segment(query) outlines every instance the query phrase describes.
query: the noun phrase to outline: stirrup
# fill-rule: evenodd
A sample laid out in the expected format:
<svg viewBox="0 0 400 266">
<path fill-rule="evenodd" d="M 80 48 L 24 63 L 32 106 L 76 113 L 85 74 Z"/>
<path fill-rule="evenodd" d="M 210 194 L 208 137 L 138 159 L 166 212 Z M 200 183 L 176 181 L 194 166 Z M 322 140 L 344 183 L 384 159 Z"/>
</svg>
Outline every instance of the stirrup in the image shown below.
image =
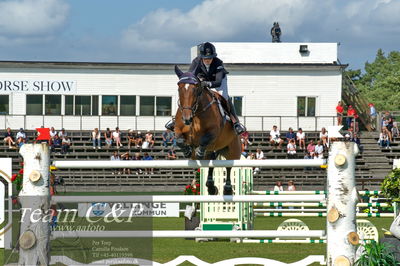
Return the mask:
<svg viewBox="0 0 400 266">
<path fill-rule="evenodd" d="M 237 122 L 233 125 L 233 127 L 237 135 L 239 135 L 245 132 L 246 130 L 246 129 L 241 123 Z"/>
<path fill-rule="evenodd" d="M 168 121 L 165 125 L 165 128 L 170 130 L 173 131 L 174 131 L 175 121 L 173 120 Z"/>
</svg>

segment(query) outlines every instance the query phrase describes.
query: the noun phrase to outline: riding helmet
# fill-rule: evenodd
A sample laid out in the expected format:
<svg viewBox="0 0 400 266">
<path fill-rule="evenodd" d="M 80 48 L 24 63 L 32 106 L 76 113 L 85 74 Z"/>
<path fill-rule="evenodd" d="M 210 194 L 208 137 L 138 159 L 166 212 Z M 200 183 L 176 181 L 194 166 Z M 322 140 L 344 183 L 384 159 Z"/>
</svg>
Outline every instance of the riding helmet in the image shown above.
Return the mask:
<svg viewBox="0 0 400 266">
<path fill-rule="evenodd" d="M 200 44 L 199 49 L 201 59 L 202 58 L 208 59 L 213 58 L 215 58 L 217 55 L 216 50 L 214 45 L 208 42 L 207 42 Z"/>
</svg>

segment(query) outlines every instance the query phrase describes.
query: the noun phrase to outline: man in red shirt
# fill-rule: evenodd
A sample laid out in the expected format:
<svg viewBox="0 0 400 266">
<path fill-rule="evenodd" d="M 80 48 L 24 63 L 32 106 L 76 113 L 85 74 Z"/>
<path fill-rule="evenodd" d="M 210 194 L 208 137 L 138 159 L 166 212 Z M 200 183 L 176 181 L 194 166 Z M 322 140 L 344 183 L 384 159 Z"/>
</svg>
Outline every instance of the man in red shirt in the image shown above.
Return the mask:
<svg viewBox="0 0 400 266">
<path fill-rule="evenodd" d="M 358 116 L 355 109 L 351 106 L 353 105 L 349 105 L 348 107 L 347 114 L 347 118 L 346 120 L 348 129 L 350 127 L 352 122 L 353 122 L 353 118 L 354 120 L 354 124 L 356 124 L 356 119 Z"/>
<path fill-rule="evenodd" d="M 337 125 L 342 125 L 343 113 L 344 109 L 341 101 L 339 101 L 337 107 L 336 106 L 337 118 Z"/>
</svg>

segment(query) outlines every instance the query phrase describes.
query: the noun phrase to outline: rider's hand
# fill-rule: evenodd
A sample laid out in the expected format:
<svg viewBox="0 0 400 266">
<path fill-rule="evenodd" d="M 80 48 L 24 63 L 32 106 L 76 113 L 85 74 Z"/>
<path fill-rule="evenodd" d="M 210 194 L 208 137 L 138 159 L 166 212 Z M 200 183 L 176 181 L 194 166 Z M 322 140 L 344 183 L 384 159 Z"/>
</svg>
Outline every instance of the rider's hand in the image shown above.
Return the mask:
<svg viewBox="0 0 400 266">
<path fill-rule="evenodd" d="M 209 87 L 211 87 L 211 82 L 207 81 L 201 81 L 200 86 L 204 88 Z"/>
</svg>

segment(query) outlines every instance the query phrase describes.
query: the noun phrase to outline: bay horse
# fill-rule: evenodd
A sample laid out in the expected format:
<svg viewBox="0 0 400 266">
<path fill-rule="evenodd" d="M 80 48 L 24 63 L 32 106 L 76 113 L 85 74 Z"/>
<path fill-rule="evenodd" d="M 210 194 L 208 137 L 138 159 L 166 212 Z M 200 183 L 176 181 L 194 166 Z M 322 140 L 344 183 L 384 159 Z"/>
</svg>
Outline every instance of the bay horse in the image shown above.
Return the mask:
<svg viewBox="0 0 400 266">
<path fill-rule="evenodd" d="M 178 86 L 179 97 L 178 108 L 175 118 L 175 137 L 177 145 L 183 152 L 186 158 L 201 160 L 203 159 L 210 160 L 216 159 L 217 155 L 222 155 L 228 160 L 240 159 L 241 155 L 241 146 L 240 137 L 235 133 L 232 123 L 226 120 L 220 111 L 218 103 L 224 100 L 220 95 L 200 86 L 200 81 L 193 73 L 189 72 L 184 73 L 175 65 L 175 73 L 179 77 Z M 218 191 L 214 184 L 213 175 L 213 167 L 210 166 L 206 184 L 209 195 L 217 195 Z M 227 178 L 224 187 L 223 195 L 232 195 L 233 191 L 231 182 L 230 173 L 231 168 L 227 168 Z"/>
</svg>

